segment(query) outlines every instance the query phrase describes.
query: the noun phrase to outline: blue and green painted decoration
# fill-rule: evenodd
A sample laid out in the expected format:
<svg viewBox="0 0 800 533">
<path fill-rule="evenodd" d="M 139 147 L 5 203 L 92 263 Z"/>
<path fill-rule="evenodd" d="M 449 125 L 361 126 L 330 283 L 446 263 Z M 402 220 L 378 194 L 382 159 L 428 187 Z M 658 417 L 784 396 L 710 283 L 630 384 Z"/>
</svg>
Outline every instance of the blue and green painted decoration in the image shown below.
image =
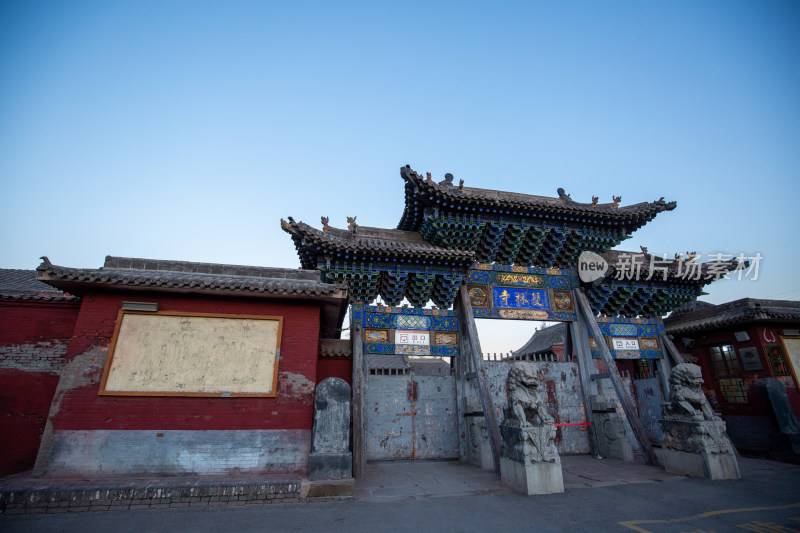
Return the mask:
<svg viewBox="0 0 800 533">
<path fill-rule="evenodd" d="M 665 333 L 664 325 L 660 319 L 631 318 L 617 318 L 601 317 L 596 320 L 604 337 L 603 341 L 609 348 L 613 359 L 663 359 L 663 350 L 661 344 L 660 335 Z M 612 343 L 612 339 L 636 339 L 640 350 L 617 350 Z M 592 356 L 597 359 L 601 358 L 600 350 L 591 334 L 591 330 L 587 328 L 590 339 Z"/>
<path fill-rule="evenodd" d="M 473 309 L 473 315 L 478 318 L 519 319 L 571 321 L 576 319 L 572 289 L 580 287 L 576 269 L 564 269 L 529 267 L 478 263 L 469 272 L 467 278 L 467 289 Z"/>
<path fill-rule="evenodd" d="M 389 355 L 393 354 L 442 357 L 454 357 L 460 354 L 458 342 L 459 321 L 455 311 L 449 310 L 406 307 L 375 306 L 363 304 L 352 304 L 351 309 L 351 325 L 360 325 L 365 329 L 364 342 L 364 353 Z M 429 336 L 429 345 L 411 345 L 392 342 L 395 338 L 397 330 L 421 331 Z"/>
</svg>

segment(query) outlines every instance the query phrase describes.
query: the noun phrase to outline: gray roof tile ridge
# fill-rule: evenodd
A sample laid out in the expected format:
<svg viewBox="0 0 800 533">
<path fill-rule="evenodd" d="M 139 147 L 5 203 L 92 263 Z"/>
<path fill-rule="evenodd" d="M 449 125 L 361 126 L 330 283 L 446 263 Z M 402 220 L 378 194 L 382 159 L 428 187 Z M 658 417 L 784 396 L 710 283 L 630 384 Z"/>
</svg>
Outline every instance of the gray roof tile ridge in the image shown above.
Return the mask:
<svg viewBox="0 0 800 533">
<path fill-rule="evenodd" d="M 293 293 L 313 295 L 327 295 L 343 289 L 345 285 L 324 283 L 320 278 L 317 271 L 308 271 L 314 273 L 315 279 L 303 278 L 250 276 L 209 272 L 188 272 L 182 271 L 127 268 L 115 268 L 85 269 L 64 267 L 43 262 L 37 269 L 40 273 L 54 276 L 59 279 L 50 281 L 70 281 L 122 285 L 185 288 L 214 289 L 275 293 Z"/>
<path fill-rule="evenodd" d="M 674 201 L 667 202 L 663 198 L 650 202 L 641 202 L 624 206 L 611 203 L 600 204 L 584 203 L 558 197 L 553 197 L 464 186 L 460 187 L 452 185 L 433 182 L 429 183 L 420 175 L 407 166 L 401 169 L 401 174 L 405 179 L 407 175 L 422 184 L 450 196 L 474 199 L 505 201 L 527 205 L 547 207 L 565 207 L 592 212 L 608 214 L 639 214 L 652 211 L 660 212 L 674 209 L 678 204 Z"/>
<path fill-rule="evenodd" d="M 302 279 L 312 280 L 318 277 L 318 272 L 311 270 L 258 266 L 171 260 L 166 260 L 107 256 L 104 265 L 100 270 L 122 270 L 168 272 L 207 274 L 247 277 Z"/>
</svg>

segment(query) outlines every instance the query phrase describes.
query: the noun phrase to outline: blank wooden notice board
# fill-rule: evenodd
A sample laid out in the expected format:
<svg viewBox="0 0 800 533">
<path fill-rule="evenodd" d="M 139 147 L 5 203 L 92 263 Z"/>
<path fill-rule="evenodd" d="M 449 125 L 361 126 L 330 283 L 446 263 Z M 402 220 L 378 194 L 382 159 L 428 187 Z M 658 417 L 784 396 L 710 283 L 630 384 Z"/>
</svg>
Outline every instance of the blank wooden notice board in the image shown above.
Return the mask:
<svg viewBox="0 0 800 533">
<path fill-rule="evenodd" d="M 200 396 L 275 396 L 283 317 L 242 315 L 217 315 L 169 312 L 145 313 L 120 311 L 99 393 L 105 395 Z"/>
</svg>

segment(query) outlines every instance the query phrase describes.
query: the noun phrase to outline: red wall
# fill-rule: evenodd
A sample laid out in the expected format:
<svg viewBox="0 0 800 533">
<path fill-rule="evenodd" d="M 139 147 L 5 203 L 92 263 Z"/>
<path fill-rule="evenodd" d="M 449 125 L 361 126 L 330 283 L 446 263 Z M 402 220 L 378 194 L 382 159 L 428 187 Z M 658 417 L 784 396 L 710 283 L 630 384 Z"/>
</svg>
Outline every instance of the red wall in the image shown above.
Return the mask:
<svg viewBox="0 0 800 533">
<path fill-rule="evenodd" d="M 352 360 L 348 358 L 319 357 L 317 365 L 317 377 L 319 382 L 329 377 L 337 377 L 342 379 L 351 385 L 352 375 Z"/>
<path fill-rule="evenodd" d="M 320 309 L 317 303 L 294 300 L 257 301 L 247 298 L 212 297 L 196 295 L 172 295 L 119 292 L 85 295 L 67 358 L 85 367 L 85 372 L 91 373 L 89 383 L 64 392 L 59 411 L 52 421 L 54 430 L 233 430 L 256 429 L 311 429 L 313 417 L 313 397 L 318 353 Z M 282 316 L 284 320 L 281 341 L 281 358 L 278 369 L 278 395 L 274 398 L 143 397 L 120 397 L 98 396 L 101 367 L 97 363 L 79 356 L 94 346 L 107 351 L 113 334 L 116 321 L 123 300 L 158 302 L 160 311 L 177 311 L 228 314 L 244 314 Z"/>
<path fill-rule="evenodd" d="M 28 470 L 33 467 L 58 381 L 64 353 L 79 313 L 79 302 L 69 301 L 38 301 L 5 299 L 0 301 L 0 451 L 0 476 Z"/>
<path fill-rule="evenodd" d="M 76 301 L 40 301 L 5 299 L 0 299 L 0 345 L 32 343 L 54 339 L 69 339 L 72 335 L 75 324 L 79 313 L 80 303 Z"/>
</svg>

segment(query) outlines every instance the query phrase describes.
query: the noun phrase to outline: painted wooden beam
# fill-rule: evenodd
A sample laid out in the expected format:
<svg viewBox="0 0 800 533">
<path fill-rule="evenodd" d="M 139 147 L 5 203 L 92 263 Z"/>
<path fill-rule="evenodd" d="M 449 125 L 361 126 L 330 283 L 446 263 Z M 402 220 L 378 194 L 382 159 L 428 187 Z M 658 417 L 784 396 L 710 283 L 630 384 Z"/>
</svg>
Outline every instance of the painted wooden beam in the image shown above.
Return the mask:
<svg viewBox="0 0 800 533">
<path fill-rule="evenodd" d="M 647 464 L 654 465 L 659 464 L 644 427 L 636 411 L 635 406 L 629 393 L 623 382 L 609 349 L 586 297 L 581 290 L 574 291 L 578 305 L 579 316 L 583 315 L 599 348 L 601 356 L 608 373 L 633 432 L 639 443 Z"/>
</svg>

